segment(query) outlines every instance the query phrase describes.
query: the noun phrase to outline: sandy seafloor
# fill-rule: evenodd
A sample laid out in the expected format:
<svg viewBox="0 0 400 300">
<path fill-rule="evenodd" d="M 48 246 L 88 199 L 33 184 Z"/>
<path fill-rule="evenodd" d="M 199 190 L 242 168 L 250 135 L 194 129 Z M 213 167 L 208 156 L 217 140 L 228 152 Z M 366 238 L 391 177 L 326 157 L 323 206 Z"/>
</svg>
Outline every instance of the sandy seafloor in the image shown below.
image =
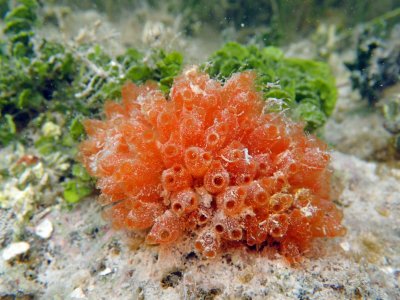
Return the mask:
<svg viewBox="0 0 400 300">
<path fill-rule="evenodd" d="M 180 248 L 166 249 L 143 246 L 141 237 L 135 237 L 129 246 L 122 234 L 113 232 L 102 219 L 98 206 L 93 199 L 88 199 L 69 212 L 55 208 L 44 217 L 54 224 L 54 232 L 49 239 L 43 240 L 33 235 L 29 238 L 31 252 L 24 261 L 11 265 L 0 260 L 0 289 L 11 295 L 26 295 L 27 299 L 60 299 L 400 299 L 400 259 L 398 254 L 400 242 L 400 171 L 361 160 L 350 155 L 332 152 L 332 163 L 339 196 L 337 200 L 344 206 L 344 223 L 349 231 L 344 238 L 317 243 L 315 257 L 306 258 L 300 266 L 292 268 L 279 258 L 272 260 L 263 255 L 241 249 L 209 261 L 201 259 L 183 244 Z"/>
<path fill-rule="evenodd" d="M 58 203 L 33 218 L 27 226 L 26 242 L 31 247 L 24 255 L 7 261 L 0 255 L 0 299 L 400 299 L 400 169 L 393 163 L 377 163 L 370 160 L 387 147 L 388 137 L 382 127 L 382 117 L 371 112 L 356 114 L 367 105 L 350 88 L 347 75 L 340 67 L 335 69 L 340 89 L 338 104 L 333 116 L 325 127 L 325 137 L 332 147 L 333 186 L 335 201 L 344 211 L 344 223 L 348 231 L 346 237 L 329 240 L 320 240 L 315 246 L 315 253 L 311 253 L 300 265 L 294 268 L 289 266 L 280 258 L 270 259 L 266 253 L 258 253 L 243 249 L 224 254 L 213 260 L 204 260 L 191 251 L 187 241 L 172 249 L 145 246 L 141 235 L 133 236 L 129 240 L 120 232 L 114 232 L 102 218 L 100 207 L 93 198 L 89 198 L 69 210 Z M 0 210 L 0 229 L 5 235 L 16 220 L 9 219 L 6 210 Z M 36 234 L 37 227 L 44 221 L 52 224 L 53 230 L 48 238 L 42 238 Z M 188 48 L 194 57 L 198 47 Z M 87 18 L 97 19 L 96 13 L 91 13 Z M 331 64 L 341 66 L 340 58 Z M 3 243 L 2 255 L 9 245 Z M 208 45 L 210 49 L 216 45 Z M 124 38 L 125 31 L 121 31 Z"/>
</svg>

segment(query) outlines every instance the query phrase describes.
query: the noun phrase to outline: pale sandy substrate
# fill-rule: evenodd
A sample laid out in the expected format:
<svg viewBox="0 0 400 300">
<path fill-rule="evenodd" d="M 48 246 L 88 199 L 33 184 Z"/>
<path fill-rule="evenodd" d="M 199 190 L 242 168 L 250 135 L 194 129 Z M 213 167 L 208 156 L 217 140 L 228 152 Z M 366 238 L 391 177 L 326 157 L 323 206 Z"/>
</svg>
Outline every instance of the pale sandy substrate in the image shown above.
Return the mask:
<svg viewBox="0 0 400 300">
<path fill-rule="evenodd" d="M 380 105 L 386 100 L 382 96 L 382 100 L 373 107 L 368 106 L 367 100 L 361 98 L 357 92 L 351 89 L 351 84 L 346 71 L 342 69 L 340 75 L 345 77 L 337 76 L 337 82 L 339 95 L 333 115 L 328 120 L 324 128 L 324 139 L 337 150 L 353 155 L 366 160 L 390 160 L 388 150 L 390 147 L 390 135 L 385 129 L 383 125 L 385 121 L 381 111 Z"/>
<path fill-rule="evenodd" d="M 262 255 L 242 250 L 227 254 L 209 262 L 198 257 L 185 245 L 178 249 L 162 249 L 144 246 L 138 236 L 130 247 L 122 234 L 113 232 L 102 219 L 99 207 L 93 199 L 88 199 L 70 211 L 55 207 L 46 217 L 55 228 L 50 238 L 45 241 L 32 233 L 26 240 L 31 247 L 24 259 L 6 262 L 0 257 L 0 295 L 28 295 L 41 299 L 211 299 L 316 299 L 400 299 L 400 170 L 365 162 L 352 156 L 333 152 L 332 165 L 334 172 L 334 186 L 337 196 L 337 201 L 344 211 L 344 221 L 349 233 L 343 238 L 317 243 L 318 253 L 307 259 L 297 268 L 288 267 L 280 258 L 272 260 Z"/>
</svg>

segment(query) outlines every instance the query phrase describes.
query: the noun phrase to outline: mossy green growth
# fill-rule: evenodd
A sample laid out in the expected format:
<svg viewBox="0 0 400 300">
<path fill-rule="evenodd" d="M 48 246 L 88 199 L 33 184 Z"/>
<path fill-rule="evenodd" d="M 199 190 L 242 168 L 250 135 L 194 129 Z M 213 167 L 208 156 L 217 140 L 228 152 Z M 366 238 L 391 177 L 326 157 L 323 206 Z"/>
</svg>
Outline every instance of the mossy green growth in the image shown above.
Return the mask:
<svg viewBox="0 0 400 300">
<path fill-rule="evenodd" d="M 3 31 L 8 37 L 10 42 L 8 51 L 13 55 L 19 57 L 25 57 L 33 54 L 33 45 L 31 41 L 31 37 L 33 34 L 33 29 L 36 23 L 37 19 L 36 11 L 38 7 L 36 0 L 20 0 L 16 2 L 16 6 L 11 10 L 4 14 L 4 18 L 5 26 Z M 3 9 L 9 9 L 9 6 L 4 6 Z"/>
<path fill-rule="evenodd" d="M 4 114 L 6 115 L 1 116 L 0 129 L 0 138 L 3 142 L 3 143 L 7 144 L 16 138 L 16 126 L 14 122 L 13 117 L 9 114 Z"/>
<path fill-rule="evenodd" d="M 0 147 L 17 141 L 27 146 L 33 146 L 43 158 L 53 153 L 61 153 L 69 158 L 70 168 L 63 170 L 64 186 L 65 190 L 64 197 L 70 203 L 76 202 L 92 192 L 94 188 L 94 182 L 78 175 L 75 171 L 81 165 L 76 161 L 77 145 L 84 135 L 82 123 L 83 119 L 101 115 L 102 108 L 104 101 L 109 99 L 118 100 L 121 88 L 126 81 L 132 81 L 139 84 L 149 80 L 157 81 L 164 92 L 168 94 L 173 78 L 182 70 L 183 56 L 176 52 L 167 53 L 161 50 L 151 50 L 145 54 L 132 48 L 116 58 L 108 54 L 98 45 L 78 45 L 72 47 L 35 36 L 35 27 L 41 24 L 37 14 L 38 4 L 33 0 L 20 0 L 13 3 L 11 10 L 4 14 L 3 40 L 0 40 Z"/>
<path fill-rule="evenodd" d="M 71 126 L 71 132 L 67 131 L 71 136 L 72 140 L 76 140 L 79 135 L 76 120 L 99 114 L 104 101 L 108 99 L 119 99 L 121 87 L 128 80 L 139 84 L 149 80 L 153 80 L 159 83 L 162 90 L 167 93 L 174 78 L 182 68 L 183 58 L 181 54 L 176 52 L 168 53 L 162 50 L 152 50 L 145 54 L 134 49 L 130 49 L 116 58 L 106 53 L 99 45 L 83 45 L 76 48 L 70 48 L 55 42 L 36 38 L 34 31 L 38 21 L 37 12 L 37 3 L 33 0 L 21 0 L 5 15 L 4 40 L 0 40 L 0 128 L 3 129 L 0 135 L 0 145 L 7 145 L 11 140 L 21 138 L 17 135 L 42 114 L 49 115 L 55 112 L 63 114 L 67 126 Z"/>
<path fill-rule="evenodd" d="M 75 164 L 72 168 L 72 172 L 73 178 L 67 181 L 63 184 L 64 188 L 63 196 L 66 201 L 71 204 L 79 202 L 83 198 L 93 193 L 93 189 L 94 183 L 91 177 L 86 171 L 83 166 L 79 164 Z"/>
<path fill-rule="evenodd" d="M 264 92 L 265 99 L 275 99 L 280 105 L 276 110 L 281 110 L 286 108 L 290 108 L 289 113 L 295 118 L 305 122 L 307 131 L 313 131 L 322 126 L 333 111 L 337 98 L 337 92 L 335 84 L 335 80 L 328 65 L 322 62 L 304 59 L 294 58 L 287 58 L 280 49 L 273 47 L 259 48 L 253 45 L 246 46 L 233 42 L 226 44 L 219 50 L 212 54 L 207 63 L 203 67 L 212 77 L 224 80 L 229 77 L 232 73 L 248 70 L 254 70 L 258 75 L 258 81 L 260 89 Z"/>
<path fill-rule="evenodd" d="M 396 156 L 400 156 L 400 94 L 396 99 L 392 99 L 386 102 L 382 107 L 383 115 L 385 119 L 384 127 L 392 136 L 391 140 L 393 149 L 396 155 Z"/>
<path fill-rule="evenodd" d="M 3 18 L 9 10 L 9 5 L 8 0 L 0 0 L 0 18 Z"/>
<path fill-rule="evenodd" d="M 358 33 L 357 41 L 355 47 L 355 60 L 346 64 L 351 73 L 351 77 L 353 88 L 359 90 L 362 97 L 367 100 L 371 106 L 379 101 L 382 91 L 386 88 L 399 82 L 400 78 L 400 44 L 399 40 L 400 36 L 399 32 L 400 24 L 400 8 L 397 8 L 361 26 Z"/>
<path fill-rule="evenodd" d="M 42 41 L 35 50 L 32 39 L 34 27 L 37 21 L 36 10 L 38 6 L 35 0 L 21 0 L 16 2 L 16 6 L 4 16 L 4 27 L 5 39 L 0 42 L 1 47 L 0 56 L 0 126 L 3 130 L 0 136 L 0 144 L 5 145 L 14 139 L 22 139 L 17 134 L 23 128 L 36 116 L 41 112 L 48 110 L 47 103 L 53 96 L 53 92 L 57 90 L 65 90 L 72 67 L 73 61 L 71 55 L 66 54 L 62 46 L 56 43 Z"/>
<path fill-rule="evenodd" d="M 183 56 L 177 52 L 172 52 L 168 53 L 163 50 L 159 49 L 150 50 L 149 53 L 143 53 L 133 48 L 127 49 L 124 54 L 118 56 L 114 59 L 108 55 L 98 46 L 94 46 L 87 58 L 98 67 L 100 67 L 105 74 L 107 74 L 107 78 L 101 78 L 101 74 L 92 74 L 99 77 L 97 81 L 105 83 L 100 84 L 100 88 L 95 91 L 94 98 L 101 102 L 105 99 L 118 99 L 121 95 L 120 93 L 122 85 L 127 81 L 131 81 L 140 84 L 150 80 L 157 82 L 165 93 L 168 93 L 174 77 L 182 70 L 183 62 Z"/>
</svg>

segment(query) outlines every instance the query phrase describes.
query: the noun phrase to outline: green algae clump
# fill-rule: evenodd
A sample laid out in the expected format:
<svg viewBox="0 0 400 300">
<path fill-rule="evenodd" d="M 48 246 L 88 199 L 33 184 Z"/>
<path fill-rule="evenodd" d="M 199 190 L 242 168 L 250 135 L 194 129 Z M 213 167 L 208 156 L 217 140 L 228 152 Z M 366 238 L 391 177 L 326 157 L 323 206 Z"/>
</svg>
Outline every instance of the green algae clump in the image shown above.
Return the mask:
<svg viewBox="0 0 400 300">
<path fill-rule="evenodd" d="M 337 98 L 337 92 L 335 84 L 335 80 L 328 65 L 322 62 L 311 60 L 285 57 L 283 53 L 279 48 L 273 47 L 259 48 L 253 45 L 247 46 L 241 45 L 237 43 L 229 42 L 209 57 L 209 61 L 204 65 L 204 69 L 214 78 L 222 79 L 226 79 L 234 73 L 247 70 L 254 70 L 258 76 L 258 86 L 263 92 L 265 100 L 274 100 L 278 107 L 272 109 L 278 111 L 289 108 L 288 113 L 296 119 L 305 122 L 307 131 L 313 131 L 323 126 L 327 119 L 332 114 Z"/>
</svg>

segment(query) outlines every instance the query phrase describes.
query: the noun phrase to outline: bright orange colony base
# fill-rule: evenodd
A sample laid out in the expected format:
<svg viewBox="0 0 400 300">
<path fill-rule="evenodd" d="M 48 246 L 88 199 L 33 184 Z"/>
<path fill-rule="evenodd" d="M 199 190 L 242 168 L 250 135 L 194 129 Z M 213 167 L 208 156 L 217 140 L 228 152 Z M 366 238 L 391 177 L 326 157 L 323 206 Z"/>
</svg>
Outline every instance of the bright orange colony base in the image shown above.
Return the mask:
<svg viewBox="0 0 400 300">
<path fill-rule="evenodd" d="M 265 103 L 255 87 L 255 73 L 247 72 L 234 74 L 224 85 L 218 81 L 210 79 L 208 75 L 192 68 L 176 79 L 167 100 L 155 84 L 136 85 L 128 82 L 122 89 L 122 103 L 109 102 L 105 104 L 105 120 L 87 120 L 84 125 L 89 138 L 80 145 L 80 157 L 90 174 L 98 178 L 97 185 L 101 191 L 100 202 L 107 207 L 107 215 L 116 229 L 148 230 L 146 241 L 151 244 L 164 244 L 177 242 L 184 235 L 196 233 L 194 248 L 206 257 L 211 258 L 235 245 L 262 246 L 274 247 L 291 262 L 296 261 L 309 249 L 314 238 L 342 236 L 346 230 L 341 224 L 342 214 L 330 200 L 330 172 L 328 168 L 329 156 L 324 143 L 303 132 L 303 126 L 289 121 L 280 114 L 263 112 Z"/>
</svg>

